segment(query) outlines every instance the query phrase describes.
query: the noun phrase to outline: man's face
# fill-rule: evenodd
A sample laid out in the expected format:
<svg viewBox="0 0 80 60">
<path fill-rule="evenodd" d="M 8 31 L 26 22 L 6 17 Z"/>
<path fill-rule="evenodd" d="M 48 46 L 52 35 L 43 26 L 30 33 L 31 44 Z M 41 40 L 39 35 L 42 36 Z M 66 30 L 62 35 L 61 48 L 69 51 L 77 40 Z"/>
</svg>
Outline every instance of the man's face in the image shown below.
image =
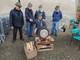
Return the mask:
<svg viewBox="0 0 80 60">
<path fill-rule="evenodd" d="M 17 6 L 16 5 L 16 9 L 19 10 L 20 10 L 21 7 Z"/>
<path fill-rule="evenodd" d="M 32 7 L 27 7 L 31 10 L 32 10 Z"/>
<path fill-rule="evenodd" d="M 55 9 L 56 12 L 59 12 L 59 6 L 56 6 Z"/>
<path fill-rule="evenodd" d="M 42 16 L 40 16 L 37 18 L 41 21 L 42 20 Z"/>
<path fill-rule="evenodd" d="M 43 8 L 39 8 L 40 12 L 42 9 Z"/>
<path fill-rule="evenodd" d="M 55 11 L 58 12 L 59 12 L 59 8 L 56 8 Z"/>
</svg>

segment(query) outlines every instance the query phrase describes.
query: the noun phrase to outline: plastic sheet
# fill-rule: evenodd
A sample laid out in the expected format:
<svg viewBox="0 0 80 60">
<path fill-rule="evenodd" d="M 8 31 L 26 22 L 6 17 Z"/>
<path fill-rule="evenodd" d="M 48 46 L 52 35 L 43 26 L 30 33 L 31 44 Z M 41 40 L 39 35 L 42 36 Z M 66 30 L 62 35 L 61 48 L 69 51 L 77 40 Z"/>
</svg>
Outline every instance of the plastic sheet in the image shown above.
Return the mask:
<svg viewBox="0 0 80 60">
<path fill-rule="evenodd" d="M 8 17 L 0 17 L 0 43 L 4 43 L 5 38 L 6 36 L 10 31 L 10 22 Z"/>
</svg>

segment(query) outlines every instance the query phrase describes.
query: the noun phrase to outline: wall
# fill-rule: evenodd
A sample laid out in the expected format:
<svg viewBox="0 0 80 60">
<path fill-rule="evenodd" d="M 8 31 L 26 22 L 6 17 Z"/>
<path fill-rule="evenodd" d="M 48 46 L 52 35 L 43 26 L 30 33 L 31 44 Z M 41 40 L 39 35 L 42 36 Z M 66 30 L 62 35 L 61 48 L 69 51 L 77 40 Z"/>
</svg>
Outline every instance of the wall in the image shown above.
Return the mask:
<svg viewBox="0 0 80 60">
<path fill-rule="evenodd" d="M 71 18 L 75 18 L 76 20 L 76 0 L 21 0 L 22 5 L 23 7 L 22 6 L 22 10 L 24 13 L 26 6 L 27 8 L 27 5 L 30 1 L 33 5 L 33 9 L 35 13 L 35 10 L 37 10 L 39 5 L 42 4 L 43 5 L 43 9 L 46 13 L 47 16 L 51 16 L 53 12 L 56 5 L 60 5 L 60 8 L 63 14 L 63 17 L 62 22 L 63 20 L 65 24 L 67 21 L 67 25 L 69 25 L 69 21 Z M 1 16 L 5 15 L 9 15 L 10 10 L 14 8 L 15 6 L 15 2 L 16 4 L 17 0 L 0 0 L 0 16 L 3 15 Z M 51 20 L 51 19 L 50 18 L 50 20 Z"/>
<path fill-rule="evenodd" d="M 79 20 L 80 22 L 80 0 L 77 0 L 77 15 L 76 13 L 77 17 L 76 16 L 77 20 Z"/>
<path fill-rule="evenodd" d="M 38 7 L 38 5 L 42 4 L 43 6 L 44 11 L 45 10 L 47 15 L 52 15 L 52 13 L 54 9 L 54 8 L 56 5 L 60 5 L 61 9 L 62 10 L 64 15 L 70 15 L 74 17 L 75 17 L 75 0 L 21 0 L 21 2 L 23 6 L 22 10 L 24 11 L 25 7 L 27 7 L 28 2 L 31 2 L 33 5 L 33 10 L 35 11 Z M 9 12 L 14 6 L 15 2 L 17 2 L 17 0 L 0 0 L 0 14 L 4 14 L 9 13 Z"/>
</svg>

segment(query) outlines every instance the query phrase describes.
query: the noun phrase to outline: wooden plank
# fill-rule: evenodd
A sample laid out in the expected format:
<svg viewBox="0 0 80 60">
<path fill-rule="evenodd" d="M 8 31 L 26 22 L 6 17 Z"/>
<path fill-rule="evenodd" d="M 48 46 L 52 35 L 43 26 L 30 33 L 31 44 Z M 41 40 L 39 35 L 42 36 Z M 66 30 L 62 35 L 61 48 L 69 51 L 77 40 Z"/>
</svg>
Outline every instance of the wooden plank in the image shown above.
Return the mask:
<svg viewBox="0 0 80 60">
<path fill-rule="evenodd" d="M 37 47 L 38 51 L 46 51 L 53 50 L 54 46 L 52 43 L 49 47 L 48 45 L 49 48 L 45 47 L 46 48 L 42 48 L 38 46 L 37 45 L 38 49 Z"/>
<path fill-rule="evenodd" d="M 37 49 L 36 48 L 33 50 L 28 51 L 27 43 L 24 44 L 24 49 L 27 59 L 28 60 L 33 58 L 37 56 Z"/>
</svg>

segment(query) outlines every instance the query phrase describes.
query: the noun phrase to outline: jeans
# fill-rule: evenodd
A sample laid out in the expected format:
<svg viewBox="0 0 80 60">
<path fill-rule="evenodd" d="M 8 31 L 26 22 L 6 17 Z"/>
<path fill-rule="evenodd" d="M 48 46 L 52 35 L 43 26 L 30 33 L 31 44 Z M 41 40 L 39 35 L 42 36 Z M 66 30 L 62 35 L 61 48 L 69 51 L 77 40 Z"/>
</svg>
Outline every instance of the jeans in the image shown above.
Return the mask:
<svg viewBox="0 0 80 60">
<path fill-rule="evenodd" d="M 26 28 L 27 32 L 26 30 L 27 34 L 27 37 L 32 37 L 33 27 L 33 26 L 30 22 L 26 22 Z"/>
<path fill-rule="evenodd" d="M 59 22 L 54 22 L 53 20 L 52 25 L 52 33 L 53 35 L 57 35 L 59 30 Z"/>
</svg>

